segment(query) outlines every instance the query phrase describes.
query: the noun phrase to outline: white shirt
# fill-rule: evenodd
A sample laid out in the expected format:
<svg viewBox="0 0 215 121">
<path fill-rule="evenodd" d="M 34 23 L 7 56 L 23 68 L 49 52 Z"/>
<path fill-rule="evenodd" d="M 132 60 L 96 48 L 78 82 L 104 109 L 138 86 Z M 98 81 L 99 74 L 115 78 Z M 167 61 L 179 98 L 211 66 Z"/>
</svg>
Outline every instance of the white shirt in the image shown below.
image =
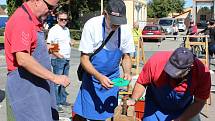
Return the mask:
<svg viewBox="0 0 215 121">
<path fill-rule="evenodd" d="M 103 15 L 101 16 L 93 17 L 85 23 L 83 30 L 79 47 L 79 51 L 81 51 L 84 53 L 92 53 L 102 44 L 103 38 L 102 32 L 103 30 L 102 24 L 104 16 Z M 123 53 L 131 53 L 135 51 L 135 50 L 131 28 L 128 27 L 128 25 L 122 25 L 120 26 L 121 30 L 121 38 L 120 49 L 122 52 Z M 118 48 L 118 29 L 117 29 L 103 49 L 112 50 Z M 105 35 L 105 40 L 108 35 L 106 30 Z"/>
<path fill-rule="evenodd" d="M 49 31 L 47 41 L 47 43 L 52 43 L 54 41 L 58 41 L 59 48 L 59 50 L 60 48 L 59 53 L 64 56 L 64 58 L 69 59 L 70 59 L 71 48 L 70 45 L 71 39 L 69 29 L 67 27 L 63 28 L 60 25 L 56 24 L 56 25 L 52 27 Z M 52 58 L 57 58 L 53 56 L 52 56 Z"/>
</svg>

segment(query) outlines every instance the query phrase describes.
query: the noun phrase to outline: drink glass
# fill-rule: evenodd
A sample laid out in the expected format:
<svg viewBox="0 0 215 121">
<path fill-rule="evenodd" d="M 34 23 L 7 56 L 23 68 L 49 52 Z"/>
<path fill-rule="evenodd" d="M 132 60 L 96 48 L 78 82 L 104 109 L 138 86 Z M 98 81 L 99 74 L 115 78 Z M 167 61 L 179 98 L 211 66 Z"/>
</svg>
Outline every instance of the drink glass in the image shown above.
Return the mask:
<svg viewBox="0 0 215 121">
<path fill-rule="evenodd" d="M 52 45 L 51 51 L 56 52 L 60 51 L 59 50 L 59 47 L 58 40 L 55 40 L 51 41 L 51 47 Z"/>
</svg>

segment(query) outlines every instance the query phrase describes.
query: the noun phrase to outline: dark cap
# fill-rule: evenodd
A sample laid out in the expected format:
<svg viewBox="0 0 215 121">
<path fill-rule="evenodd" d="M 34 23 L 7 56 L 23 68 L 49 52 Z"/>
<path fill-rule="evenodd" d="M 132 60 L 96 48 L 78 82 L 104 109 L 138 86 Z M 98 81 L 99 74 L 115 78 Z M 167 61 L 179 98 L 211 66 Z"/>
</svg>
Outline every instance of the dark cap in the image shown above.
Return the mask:
<svg viewBox="0 0 215 121">
<path fill-rule="evenodd" d="M 172 53 L 172 54 L 169 60 L 165 66 L 164 71 L 169 75 L 174 78 L 175 77 L 177 77 L 183 73 L 191 67 L 194 61 L 194 56 L 190 50 L 186 48 L 182 47 L 178 48 Z"/>
<path fill-rule="evenodd" d="M 125 3 L 121 0 L 109 0 L 107 4 L 107 5 L 106 9 L 110 17 L 111 24 L 117 25 L 126 24 L 127 24 L 126 13 L 126 8 Z"/>
</svg>

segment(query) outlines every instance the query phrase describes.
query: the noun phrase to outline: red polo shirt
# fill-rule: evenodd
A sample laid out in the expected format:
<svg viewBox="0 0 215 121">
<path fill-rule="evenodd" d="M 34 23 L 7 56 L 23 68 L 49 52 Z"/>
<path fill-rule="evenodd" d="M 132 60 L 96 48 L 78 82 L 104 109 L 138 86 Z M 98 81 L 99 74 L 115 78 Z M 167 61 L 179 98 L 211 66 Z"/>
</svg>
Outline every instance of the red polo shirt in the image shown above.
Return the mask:
<svg viewBox="0 0 215 121">
<path fill-rule="evenodd" d="M 36 48 L 37 36 L 37 31 L 41 31 L 42 25 L 40 21 L 37 18 L 32 12 L 27 3 L 23 3 L 24 7 L 25 7 L 29 14 L 28 16 L 27 12 L 21 7 L 19 7 L 10 18 L 7 23 L 6 25 L 5 32 L 5 52 L 7 67 L 8 71 L 10 71 L 15 70 L 18 66 L 15 55 L 16 52 L 25 52 L 31 54 L 34 50 Z"/>
<path fill-rule="evenodd" d="M 137 81 L 139 83 L 146 86 L 147 85 L 152 83 L 159 87 L 168 83 L 172 86 L 172 88 L 178 92 L 185 92 L 187 89 L 188 85 L 187 81 L 184 82 L 178 85 L 177 86 L 174 80 L 169 78 L 167 74 L 166 72 L 165 74 L 164 68 L 172 53 L 173 52 L 157 52 L 150 58 L 144 66 L 141 72 Z M 205 67 L 203 63 L 200 60 L 196 59 L 195 60 L 191 70 L 192 76 L 190 90 L 191 94 L 201 99 L 206 99 L 209 97 L 211 84 L 211 78 L 210 73 L 207 67 Z"/>
</svg>

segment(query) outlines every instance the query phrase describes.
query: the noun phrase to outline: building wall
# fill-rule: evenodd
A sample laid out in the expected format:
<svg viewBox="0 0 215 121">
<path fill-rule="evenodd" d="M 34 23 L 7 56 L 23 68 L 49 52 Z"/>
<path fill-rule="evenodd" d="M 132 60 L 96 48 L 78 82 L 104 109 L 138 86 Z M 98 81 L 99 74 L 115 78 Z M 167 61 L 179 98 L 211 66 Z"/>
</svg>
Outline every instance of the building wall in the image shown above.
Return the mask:
<svg viewBox="0 0 215 121">
<path fill-rule="evenodd" d="M 126 5 L 126 14 L 128 22 L 129 25 L 132 26 L 133 26 L 133 23 L 137 21 L 139 21 L 140 24 L 146 23 L 147 19 L 147 0 L 124 0 L 124 1 Z M 142 6 L 139 12 L 139 16 L 138 18 L 138 13 L 136 7 L 135 9 L 135 5 L 137 5 L 137 3 L 141 3 L 141 7 Z"/>
<path fill-rule="evenodd" d="M 193 12 L 192 13 L 193 19 L 195 23 L 199 23 L 200 21 L 200 15 L 206 15 L 206 20 L 208 20 L 210 18 L 215 18 L 215 8 L 213 12 L 214 13 L 209 13 L 206 11 L 197 11 L 197 6 L 198 8 L 197 3 L 200 2 L 205 2 L 206 3 L 211 2 L 211 3 L 214 7 L 215 3 L 215 0 L 193 0 Z"/>
</svg>

